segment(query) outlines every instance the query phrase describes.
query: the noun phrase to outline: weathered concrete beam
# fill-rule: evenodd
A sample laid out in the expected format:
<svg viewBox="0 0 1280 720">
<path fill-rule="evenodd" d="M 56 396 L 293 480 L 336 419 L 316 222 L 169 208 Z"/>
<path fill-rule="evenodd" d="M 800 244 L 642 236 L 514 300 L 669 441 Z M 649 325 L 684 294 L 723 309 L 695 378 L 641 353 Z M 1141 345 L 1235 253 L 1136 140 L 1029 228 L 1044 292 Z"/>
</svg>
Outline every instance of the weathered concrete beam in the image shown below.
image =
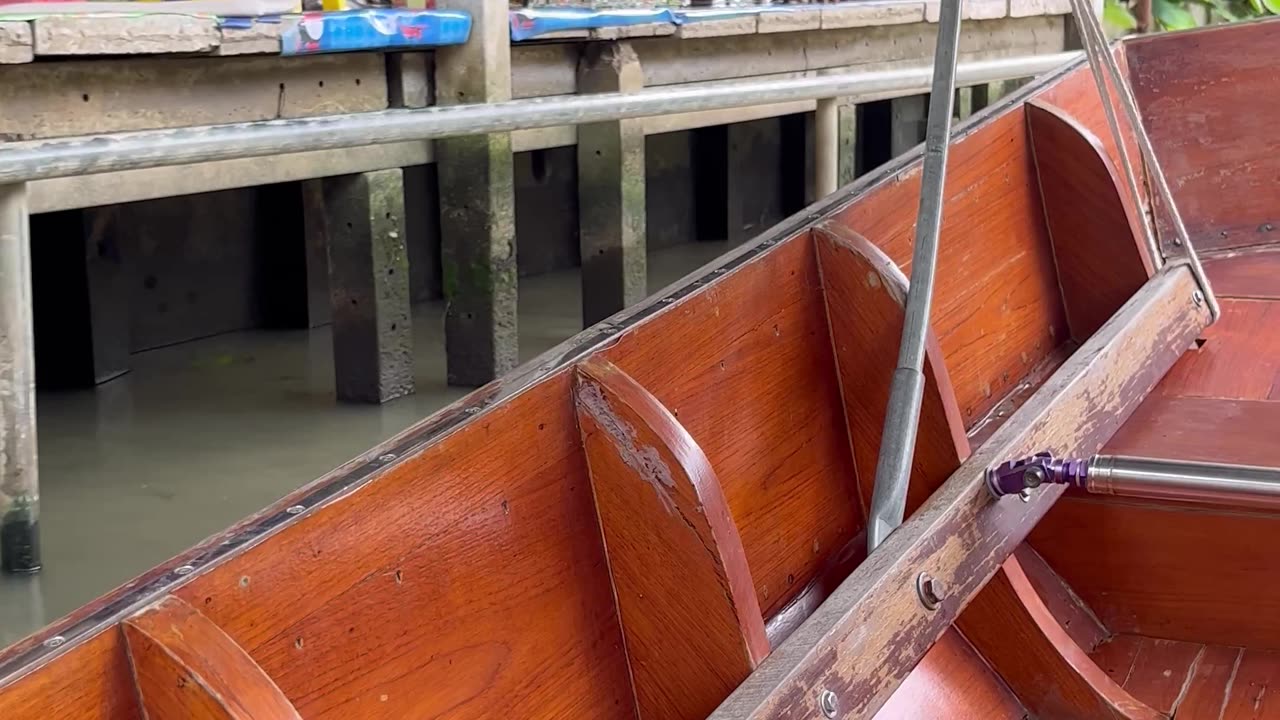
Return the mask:
<svg viewBox="0 0 1280 720">
<path fill-rule="evenodd" d="M 34 59 L 33 38 L 30 23 L 23 21 L 10 21 L 8 22 L 0 22 L 0 64 L 17 64 L 30 63 Z"/>
<path fill-rule="evenodd" d="M 26 185 L 0 186 L 0 569 L 10 573 L 30 573 L 38 571 L 41 565 L 38 538 L 39 502 L 36 427 L 34 345 L 29 225 Z"/>
<path fill-rule="evenodd" d="M 512 149 L 509 133 L 444 139 L 435 145 L 440 189 L 442 277 L 447 305 L 446 326 L 447 379 L 450 385 L 479 386 L 515 367 L 518 361 L 517 276 Z M 507 5 L 493 0 L 441 0 L 439 7 L 468 11 L 474 20 L 470 42 L 436 51 L 436 98 L 439 105 L 496 102 L 511 99 L 510 36 Z"/>
<path fill-rule="evenodd" d="M 53 15 L 32 20 L 35 54 L 41 56 L 107 55 L 176 53 L 199 53 L 212 51 L 221 44 L 217 18 L 166 14 L 156 15 L 108 17 L 98 16 Z"/>
<path fill-rule="evenodd" d="M 412 337 L 409 295 L 409 268 L 404 236 L 404 195 L 402 170 L 392 169 L 308 181 L 303 203 L 309 223 L 319 220 L 327 249 L 336 389 L 340 401 L 382 403 L 414 392 Z"/>
<path fill-rule="evenodd" d="M 646 296 L 646 261 L 645 136 L 642 120 L 625 120 L 581 126 L 578 131 L 578 171 L 579 239 L 582 275 L 582 312 L 584 328 L 604 319 Z M 588 45 L 580 67 L 578 86 L 582 92 L 628 92 L 643 89 L 643 71 L 630 42 Z"/>
<path fill-rule="evenodd" d="M 924 140 L 928 108 L 928 95 L 917 95 L 891 100 L 891 115 L 890 148 L 892 157 L 896 157 L 919 145 Z"/>
</svg>

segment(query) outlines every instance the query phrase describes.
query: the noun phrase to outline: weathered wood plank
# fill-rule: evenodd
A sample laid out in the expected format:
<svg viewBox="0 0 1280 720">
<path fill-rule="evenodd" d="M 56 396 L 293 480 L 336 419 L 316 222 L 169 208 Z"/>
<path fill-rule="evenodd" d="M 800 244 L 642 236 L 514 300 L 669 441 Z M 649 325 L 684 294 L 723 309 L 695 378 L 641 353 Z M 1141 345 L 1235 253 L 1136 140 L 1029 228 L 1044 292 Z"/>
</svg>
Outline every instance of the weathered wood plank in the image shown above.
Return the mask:
<svg viewBox="0 0 1280 720">
<path fill-rule="evenodd" d="M 157 603 L 125 621 L 122 627 L 144 716 L 153 720 L 300 720 L 300 716 L 288 699 L 247 653 L 210 620 L 186 603 L 173 596 L 166 596 Z"/>
<path fill-rule="evenodd" d="M 769 653 L 769 644 L 741 539 L 714 471 L 694 439 L 648 391 L 607 361 L 594 360 L 578 365 L 574 393 L 576 410 L 632 677 L 638 717 L 703 719 Z"/>
<path fill-rule="evenodd" d="M 986 468 L 1007 459 L 1042 450 L 1090 455 L 1101 447 L 1209 321 L 1208 311 L 1192 302 L 1195 281 L 1183 266 L 1153 278 L 1093 337 L 910 518 L 882 544 L 800 628 L 719 708 L 712 718 L 816 717 L 821 691 L 836 693 L 843 717 L 870 717 L 880 706 L 1060 495 L 1060 488 L 1044 488 L 1026 505 L 1011 498 L 993 502 L 983 482 Z M 917 575 L 926 571 L 946 586 L 946 595 L 935 611 L 926 610 L 916 597 Z"/>
</svg>

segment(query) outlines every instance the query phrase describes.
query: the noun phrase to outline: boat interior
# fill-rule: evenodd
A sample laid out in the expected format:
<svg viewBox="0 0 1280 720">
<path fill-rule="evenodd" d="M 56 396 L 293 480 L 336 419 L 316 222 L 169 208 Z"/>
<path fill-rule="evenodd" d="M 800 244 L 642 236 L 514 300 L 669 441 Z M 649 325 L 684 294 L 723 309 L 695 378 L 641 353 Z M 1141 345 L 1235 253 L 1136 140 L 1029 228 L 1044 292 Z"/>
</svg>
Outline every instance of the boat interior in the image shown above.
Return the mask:
<svg viewBox="0 0 1280 720">
<path fill-rule="evenodd" d="M 1225 503 L 1152 502 L 1044 488 L 1031 502 L 986 497 L 973 468 L 1044 450 L 1280 466 L 1280 221 L 1275 200 L 1280 164 L 1269 106 L 1277 91 L 1273 49 L 1279 24 L 1268 21 L 1129 39 L 1114 46 L 1178 208 L 1222 310 L 1214 323 L 1188 265 L 1174 261 L 1169 211 L 1154 201 L 1131 127 L 1118 118 L 1142 197 L 1135 205 L 1090 67 L 1082 61 L 1033 83 L 958 127 L 951 145 L 922 405 L 905 524 L 868 558 L 865 531 L 891 376 L 896 366 L 921 184 L 919 151 L 859 180 L 648 300 L 601 323 L 272 506 L 0 653 L 0 718 L 443 718 L 503 717 L 649 718 L 762 717 L 1239 719 L 1280 717 L 1280 584 L 1274 571 L 1280 515 Z M 936 564 L 936 610 L 919 607 L 912 557 Z M 1146 207 L 1171 262 L 1158 269 L 1143 243 Z"/>
</svg>

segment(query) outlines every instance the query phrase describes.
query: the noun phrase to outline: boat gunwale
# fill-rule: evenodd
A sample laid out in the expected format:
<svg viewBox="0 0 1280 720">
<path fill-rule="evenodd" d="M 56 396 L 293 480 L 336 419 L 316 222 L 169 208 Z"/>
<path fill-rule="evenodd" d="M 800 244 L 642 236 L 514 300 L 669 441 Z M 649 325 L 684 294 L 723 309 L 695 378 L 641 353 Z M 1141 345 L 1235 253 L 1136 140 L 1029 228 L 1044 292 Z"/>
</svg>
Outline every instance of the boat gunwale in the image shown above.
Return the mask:
<svg viewBox="0 0 1280 720">
<path fill-rule="evenodd" d="M 625 332 L 758 259 L 824 217 L 830 217 L 876 187 L 897 181 L 906 173 L 919 169 L 923 156 L 923 143 L 775 224 L 755 238 L 697 268 L 633 306 L 587 328 L 381 442 L 368 451 L 309 482 L 262 509 L 94 599 L 0 651 L 0 692 L 107 630 L 224 561 L 267 540 L 295 522 L 305 521 L 312 510 L 337 502 L 363 488 L 401 460 L 418 454 L 483 416 L 488 409 L 518 395 L 586 357 L 615 343 Z M 956 125 L 949 142 L 963 140 L 990 119 L 1022 104 L 1086 63 L 1080 57 L 1036 78 Z"/>
</svg>

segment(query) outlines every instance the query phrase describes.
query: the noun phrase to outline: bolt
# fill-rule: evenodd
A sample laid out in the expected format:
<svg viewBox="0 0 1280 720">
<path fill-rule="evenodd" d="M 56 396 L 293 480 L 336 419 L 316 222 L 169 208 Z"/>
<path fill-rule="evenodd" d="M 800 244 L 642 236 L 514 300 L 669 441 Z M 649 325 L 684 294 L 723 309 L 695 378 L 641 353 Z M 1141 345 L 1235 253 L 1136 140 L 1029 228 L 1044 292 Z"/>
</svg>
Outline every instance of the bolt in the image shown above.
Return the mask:
<svg viewBox="0 0 1280 720">
<path fill-rule="evenodd" d="M 917 591 L 920 601 L 927 610 L 936 610 L 942 602 L 945 591 L 944 584 L 927 573 L 920 573 L 917 578 Z"/>
<path fill-rule="evenodd" d="M 1024 471 L 1023 478 L 1026 488 L 1034 488 L 1039 486 L 1048 480 L 1047 474 L 1043 468 L 1039 466 L 1031 466 Z"/>
<path fill-rule="evenodd" d="M 1204 305 L 1205 297 L 1201 291 L 1197 290 L 1193 292 L 1193 302 L 1198 306 Z"/>
<path fill-rule="evenodd" d="M 285 512 L 291 515 L 297 515 L 302 513 L 306 509 L 300 505 L 295 505 L 287 508 Z"/>
<path fill-rule="evenodd" d="M 175 568 L 174 573 L 178 575 L 185 575 L 190 573 L 194 570 L 193 566 L 189 565 L 183 565 Z"/>
<path fill-rule="evenodd" d="M 824 716 L 828 718 L 832 718 L 836 717 L 838 710 L 838 699 L 835 693 L 829 690 L 823 690 L 819 696 L 819 703 L 820 709 Z"/>
<path fill-rule="evenodd" d="M 45 640 L 42 645 L 47 648 L 57 648 L 66 642 L 66 639 L 60 635 L 56 635 Z"/>
<path fill-rule="evenodd" d="M 1029 503 L 1032 498 L 1032 494 L 1030 488 L 1024 488 L 1019 494 L 1020 499 L 1025 503 Z"/>
<path fill-rule="evenodd" d="M 1172 241 L 1174 245 L 1179 247 L 1182 246 L 1183 242 L 1180 237 L 1175 237 Z"/>
</svg>

